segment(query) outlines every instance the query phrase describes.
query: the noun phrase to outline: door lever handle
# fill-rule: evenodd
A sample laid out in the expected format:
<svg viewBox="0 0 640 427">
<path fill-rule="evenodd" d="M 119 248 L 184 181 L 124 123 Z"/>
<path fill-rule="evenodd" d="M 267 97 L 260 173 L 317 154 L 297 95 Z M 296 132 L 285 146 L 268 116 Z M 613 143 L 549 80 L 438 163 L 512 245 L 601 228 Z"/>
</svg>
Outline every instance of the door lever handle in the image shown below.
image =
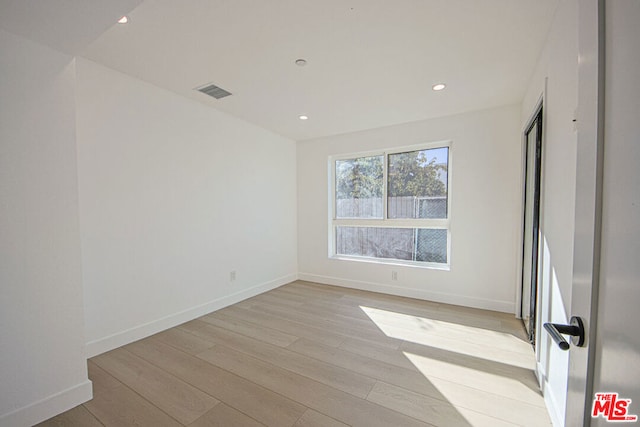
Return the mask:
<svg viewBox="0 0 640 427">
<path fill-rule="evenodd" d="M 568 350 L 570 346 L 568 342 L 564 338 L 562 334 L 570 335 L 574 345 L 581 347 L 584 345 L 585 338 L 584 333 L 584 325 L 580 317 L 574 316 L 570 320 L 570 324 L 568 325 L 549 323 L 544 323 L 544 328 L 559 347 L 562 350 Z"/>
</svg>

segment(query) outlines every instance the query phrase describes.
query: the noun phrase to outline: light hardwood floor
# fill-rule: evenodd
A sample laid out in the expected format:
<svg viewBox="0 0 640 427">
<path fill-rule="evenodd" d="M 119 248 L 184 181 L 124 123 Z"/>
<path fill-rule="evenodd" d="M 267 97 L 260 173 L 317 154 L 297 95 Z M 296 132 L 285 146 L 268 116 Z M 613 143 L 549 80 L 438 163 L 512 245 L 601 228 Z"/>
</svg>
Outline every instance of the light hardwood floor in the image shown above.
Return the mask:
<svg viewBox="0 0 640 427">
<path fill-rule="evenodd" d="M 551 424 L 534 376 L 534 354 L 524 335 L 521 323 L 511 315 L 298 281 L 147 338 L 90 359 L 89 376 L 94 385 L 94 399 L 46 422 L 40 426 L 240 426 L 302 427 L 375 426 L 547 426 Z"/>
</svg>

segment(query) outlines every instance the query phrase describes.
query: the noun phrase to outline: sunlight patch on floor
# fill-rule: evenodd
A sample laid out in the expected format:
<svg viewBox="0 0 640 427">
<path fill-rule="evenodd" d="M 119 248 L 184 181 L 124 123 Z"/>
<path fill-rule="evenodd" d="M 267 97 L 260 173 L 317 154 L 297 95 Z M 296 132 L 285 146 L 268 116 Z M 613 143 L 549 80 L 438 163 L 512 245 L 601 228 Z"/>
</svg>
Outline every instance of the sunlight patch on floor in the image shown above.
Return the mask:
<svg viewBox="0 0 640 427">
<path fill-rule="evenodd" d="M 544 406 L 541 394 L 535 388 L 535 383 L 530 379 L 519 379 L 508 376 L 487 372 L 453 363 L 404 352 L 404 354 L 423 375 L 432 382 L 442 380 L 451 382 L 462 383 L 471 388 L 492 393 L 520 401 Z"/>
<path fill-rule="evenodd" d="M 425 377 L 459 412 L 472 425 L 507 425 L 511 423 L 519 425 L 535 425 L 548 426 L 550 423 L 541 394 L 526 384 L 532 382 L 486 372 L 456 364 L 404 352 L 404 354 Z"/>
<path fill-rule="evenodd" d="M 535 364 L 535 358 L 530 344 L 510 334 L 469 326 L 444 321 L 436 320 L 364 306 L 359 306 L 384 334 L 390 337 L 418 344 L 445 350 L 491 361 L 533 370 Z"/>
</svg>

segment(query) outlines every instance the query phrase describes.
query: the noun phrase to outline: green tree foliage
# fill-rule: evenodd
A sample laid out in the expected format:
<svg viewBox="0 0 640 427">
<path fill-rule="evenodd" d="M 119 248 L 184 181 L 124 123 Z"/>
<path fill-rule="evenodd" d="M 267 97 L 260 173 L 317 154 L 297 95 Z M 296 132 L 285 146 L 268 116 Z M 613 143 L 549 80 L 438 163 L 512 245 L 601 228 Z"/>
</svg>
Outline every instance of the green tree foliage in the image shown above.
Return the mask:
<svg viewBox="0 0 640 427">
<path fill-rule="evenodd" d="M 435 156 L 429 160 L 427 154 L 428 150 L 422 150 L 389 155 L 388 188 L 388 197 L 415 196 L 419 197 L 438 196 L 446 196 L 446 185 L 440 177 L 442 172 L 446 177 L 447 164 L 437 164 Z M 383 189 L 383 156 L 375 156 L 336 161 L 336 199 L 360 199 L 382 197 Z"/>
<path fill-rule="evenodd" d="M 423 150 L 394 154 L 389 156 L 388 187 L 388 192 L 390 197 L 414 196 L 420 197 L 437 196 L 446 196 L 446 187 L 444 182 L 440 178 L 441 171 L 446 173 L 447 169 L 447 164 L 437 164 L 435 156 L 429 161 L 427 155 L 427 150 Z"/>
<path fill-rule="evenodd" d="M 383 156 L 375 156 L 373 157 L 364 157 L 353 159 L 336 161 L 336 199 L 361 199 L 382 197 L 383 189 Z"/>
</svg>

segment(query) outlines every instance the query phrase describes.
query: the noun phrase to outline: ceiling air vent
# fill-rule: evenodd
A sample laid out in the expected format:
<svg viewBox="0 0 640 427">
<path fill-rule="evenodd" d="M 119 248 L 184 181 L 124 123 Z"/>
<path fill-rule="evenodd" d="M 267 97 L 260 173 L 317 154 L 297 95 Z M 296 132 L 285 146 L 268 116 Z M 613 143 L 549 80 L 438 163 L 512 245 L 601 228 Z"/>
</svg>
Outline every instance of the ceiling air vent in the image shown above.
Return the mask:
<svg viewBox="0 0 640 427">
<path fill-rule="evenodd" d="M 201 92 L 214 98 L 219 99 L 232 95 L 231 93 L 213 84 L 209 84 L 195 89 Z"/>
</svg>

